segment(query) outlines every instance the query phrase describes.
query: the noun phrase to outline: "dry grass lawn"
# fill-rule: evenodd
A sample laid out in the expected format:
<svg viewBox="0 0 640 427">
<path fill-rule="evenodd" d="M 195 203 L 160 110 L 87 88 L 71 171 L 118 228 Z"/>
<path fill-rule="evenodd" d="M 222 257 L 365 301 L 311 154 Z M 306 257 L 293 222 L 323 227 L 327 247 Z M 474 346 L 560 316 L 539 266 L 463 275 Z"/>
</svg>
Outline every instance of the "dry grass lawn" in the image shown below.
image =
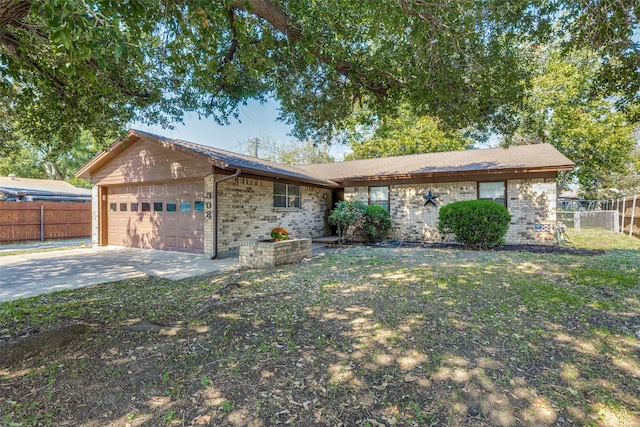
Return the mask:
<svg viewBox="0 0 640 427">
<path fill-rule="evenodd" d="M 125 281 L 0 304 L 0 333 L 5 345 L 20 336 L 50 337 L 21 358 L 0 369 L 0 426 L 136 426 L 183 425 L 268 426 L 272 425 L 321 426 L 640 426 L 640 246 L 610 234 L 594 236 L 600 249 L 607 238 L 607 252 L 596 256 L 440 249 L 354 247 L 330 250 L 301 264 L 277 269 L 243 271 L 231 276 L 207 276 L 176 282 L 148 278 Z M 55 341 L 78 332 L 67 325 L 88 324 L 88 330 L 58 347 Z M 589 246 L 589 238 L 571 236 L 579 246 Z"/>
</svg>

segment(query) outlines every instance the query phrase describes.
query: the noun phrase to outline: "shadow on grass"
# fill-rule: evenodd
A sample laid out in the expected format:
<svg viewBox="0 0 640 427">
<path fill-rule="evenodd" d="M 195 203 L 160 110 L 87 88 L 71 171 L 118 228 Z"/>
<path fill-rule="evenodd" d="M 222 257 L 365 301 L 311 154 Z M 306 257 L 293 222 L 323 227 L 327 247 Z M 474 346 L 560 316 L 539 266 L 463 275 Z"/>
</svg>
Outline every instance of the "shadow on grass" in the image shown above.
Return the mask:
<svg viewBox="0 0 640 427">
<path fill-rule="evenodd" d="M 11 390 L 14 404 L 2 403 L 2 416 L 14 422 L 48 416 L 52 423 L 156 425 L 364 425 L 635 425 L 639 423 L 640 311 L 637 295 L 640 288 L 637 253 L 619 252 L 593 257 L 543 254 L 469 252 L 456 250 L 355 248 L 335 251 L 300 265 L 273 270 L 246 272 L 237 280 L 242 286 L 202 318 L 159 333 L 137 334 L 117 328 L 88 335 L 87 340 L 4 371 L 2 386 Z M 154 295 L 145 295 L 143 286 L 135 295 L 155 308 Z M 193 301 L 183 308 L 177 300 L 174 308 L 181 314 L 198 308 Z M 189 302 L 198 293 L 184 290 L 175 295 Z M 173 317 L 171 310 L 164 310 L 163 317 Z"/>
</svg>

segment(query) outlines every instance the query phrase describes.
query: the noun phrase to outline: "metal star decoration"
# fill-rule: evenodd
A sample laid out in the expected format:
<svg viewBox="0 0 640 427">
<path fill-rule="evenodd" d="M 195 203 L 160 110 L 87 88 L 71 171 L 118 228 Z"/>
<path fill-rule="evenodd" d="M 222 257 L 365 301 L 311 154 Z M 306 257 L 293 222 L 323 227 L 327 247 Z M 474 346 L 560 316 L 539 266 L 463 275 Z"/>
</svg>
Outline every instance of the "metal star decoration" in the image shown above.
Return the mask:
<svg viewBox="0 0 640 427">
<path fill-rule="evenodd" d="M 425 202 L 423 206 L 426 206 L 431 203 L 435 207 L 437 207 L 435 199 L 439 197 L 439 195 L 433 194 L 431 190 L 429 190 L 429 192 L 425 195 L 421 196 L 425 199 Z"/>
</svg>

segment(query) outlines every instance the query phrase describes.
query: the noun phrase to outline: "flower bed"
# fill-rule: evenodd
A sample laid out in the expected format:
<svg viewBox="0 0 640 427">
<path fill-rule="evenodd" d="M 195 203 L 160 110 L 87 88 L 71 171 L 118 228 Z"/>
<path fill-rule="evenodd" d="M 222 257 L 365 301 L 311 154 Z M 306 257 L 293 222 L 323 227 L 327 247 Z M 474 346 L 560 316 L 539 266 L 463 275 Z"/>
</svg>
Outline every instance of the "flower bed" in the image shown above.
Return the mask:
<svg viewBox="0 0 640 427">
<path fill-rule="evenodd" d="M 307 257 L 310 257 L 312 253 L 311 239 L 290 239 L 292 240 L 273 241 L 269 240 L 255 241 L 246 241 L 241 243 L 239 258 L 240 265 L 252 268 L 274 267 L 280 265 L 296 263 Z"/>
</svg>

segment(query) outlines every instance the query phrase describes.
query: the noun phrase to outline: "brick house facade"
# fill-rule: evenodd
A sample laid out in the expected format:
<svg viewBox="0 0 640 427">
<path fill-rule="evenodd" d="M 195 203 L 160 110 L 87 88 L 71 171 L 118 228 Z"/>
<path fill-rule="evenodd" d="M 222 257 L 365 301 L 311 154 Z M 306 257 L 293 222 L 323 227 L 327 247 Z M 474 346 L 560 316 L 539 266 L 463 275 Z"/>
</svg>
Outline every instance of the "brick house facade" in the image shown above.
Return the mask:
<svg viewBox="0 0 640 427">
<path fill-rule="evenodd" d="M 326 218 L 337 199 L 355 199 L 383 205 L 389 210 L 392 222 L 391 238 L 407 241 L 441 241 L 437 226 L 439 207 L 452 202 L 488 197 L 506 205 L 513 218 L 506 239 L 508 243 L 552 244 L 556 223 L 556 176 L 558 171 L 572 169 L 573 163 L 548 144 L 495 149 L 426 154 L 293 167 L 209 147 L 132 130 L 123 143 L 117 142 L 89 162 L 75 175 L 91 179 L 93 186 L 93 243 L 99 245 L 111 245 L 193 252 L 215 257 L 235 254 L 243 241 L 267 238 L 272 227 L 286 227 L 293 237 L 304 238 L 331 235 Z M 436 196 L 432 203 L 425 204 L 425 194 Z"/>
</svg>

